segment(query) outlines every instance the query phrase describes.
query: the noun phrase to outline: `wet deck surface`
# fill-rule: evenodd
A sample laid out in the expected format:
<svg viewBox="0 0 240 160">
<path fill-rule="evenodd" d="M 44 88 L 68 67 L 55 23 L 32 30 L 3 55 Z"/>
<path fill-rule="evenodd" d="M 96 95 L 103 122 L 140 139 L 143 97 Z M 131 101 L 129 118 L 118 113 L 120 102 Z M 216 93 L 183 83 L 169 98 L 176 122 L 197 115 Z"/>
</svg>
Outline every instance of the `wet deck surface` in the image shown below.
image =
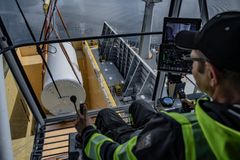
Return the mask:
<svg viewBox="0 0 240 160">
<path fill-rule="evenodd" d="M 92 49 L 92 52 L 99 66 L 106 81 L 109 87 L 111 87 L 117 84 L 122 84 L 120 83 L 124 82 L 124 79 L 117 68 L 114 64 L 114 63 L 109 61 L 99 62 L 99 53 L 98 49 Z"/>
</svg>

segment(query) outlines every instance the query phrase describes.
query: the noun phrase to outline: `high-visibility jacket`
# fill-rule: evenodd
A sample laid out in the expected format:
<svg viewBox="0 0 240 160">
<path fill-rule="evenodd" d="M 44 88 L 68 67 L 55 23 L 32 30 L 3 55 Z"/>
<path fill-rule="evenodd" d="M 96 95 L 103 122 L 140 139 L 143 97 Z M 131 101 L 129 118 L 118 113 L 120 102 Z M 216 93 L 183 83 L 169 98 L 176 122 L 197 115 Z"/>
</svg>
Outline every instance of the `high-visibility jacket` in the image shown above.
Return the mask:
<svg viewBox="0 0 240 160">
<path fill-rule="evenodd" d="M 211 116 L 207 114 L 203 108 L 205 102 L 209 105 L 216 105 L 216 103 L 208 102 L 202 100 L 197 103 L 195 113 L 180 114 L 178 113 L 161 113 L 155 118 L 150 121 L 140 134 L 139 136 L 135 136 L 125 143 L 120 145 L 109 138 L 101 134 L 95 129 L 91 127 L 86 128 L 83 133 L 84 147 L 83 151 L 86 156 L 91 159 L 110 159 L 119 160 L 132 159 L 130 160 L 139 159 L 185 159 L 189 160 L 200 159 L 240 159 L 240 132 L 234 128 L 236 127 L 230 128 L 228 125 L 232 127 L 230 123 L 226 125 L 222 124 L 221 117 L 218 121 Z M 222 114 L 232 115 L 230 119 L 237 114 L 240 121 L 240 111 L 231 107 L 235 106 L 221 106 L 217 104 L 218 107 L 225 107 L 226 111 Z M 216 111 L 211 109 L 211 115 L 213 115 L 212 111 Z M 231 108 L 229 114 L 226 112 Z"/>
<path fill-rule="evenodd" d="M 196 116 L 198 120 L 199 124 L 210 147 L 217 159 L 221 160 L 227 160 L 227 159 L 231 160 L 235 160 L 240 159 L 240 131 L 229 127 L 229 126 L 224 125 L 210 117 L 200 106 L 199 103 L 196 109 Z M 234 119 L 240 123 L 238 118 L 239 118 L 240 114 L 240 112 L 237 112 L 233 110 L 235 109 L 239 110 L 240 109 L 240 105 L 235 105 L 235 107 L 229 107 L 226 111 L 226 112 L 230 112 L 232 116 L 227 118 L 227 115 L 226 118 L 227 120 L 231 120 L 230 118 Z M 222 113 L 225 114 L 225 112 Z"/>
</svg>

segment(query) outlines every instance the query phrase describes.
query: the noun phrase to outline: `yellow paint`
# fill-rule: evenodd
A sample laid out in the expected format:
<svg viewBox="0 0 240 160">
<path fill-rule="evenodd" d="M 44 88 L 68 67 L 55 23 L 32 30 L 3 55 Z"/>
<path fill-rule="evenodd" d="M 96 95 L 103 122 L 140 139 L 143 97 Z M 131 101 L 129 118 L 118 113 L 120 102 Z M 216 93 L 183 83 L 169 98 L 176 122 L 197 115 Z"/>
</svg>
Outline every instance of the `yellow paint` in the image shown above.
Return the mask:
<svg viewBox="0 0 240 160">
<path fill-rule="evenodd" d="M 19 90 L 16 83 L 10 70 L 9 70 L 5 78 L 6 88 L 7 99 L 8 111 L 9 119 L 11 130 L 11 135 L 12 139 L 16 139 L 25 137 L 28 135 L 32 135 L 32 131 L 34 130 L 33 123 L 33 119 L 31 113 L 28 108 L 27 105 L 27 104 L 23 96 Z"/>
<path fill-rule="evenodd" d="M 26 160 L 30 159 L 31 154 L 33 146 L 34 138 L 34 136 L 28 136 L 23 138 L 17 139 L 12 141 L 13 147 L 13 151 L 14 159 L 19 160 Z"/>
<path fill-rule="evenodd" d="M 34 126 L 34 122 L 33 117 L 22 94 L 21 93 L 10 70 L 9 69 L 5 77 L 6 89 L 7 98 L 8 112 L 11 130 L 11 133 L 12 139 L 17 139 L 32 135 L 35 128 Z M 20 61 L 22 64 L 29 78 L 35 92 L 39 96 L 41 92 L 42 81 L 41 80 L 41 67 L 41 60 L 36 54 L 33 47 L 27 47 L 25 48 L 17 49 L 16 51 L 18 56 L 20 56 Z M 25 51 L 22 55 L 21 51 Z M 33 66 L 35 67 L 30 67 Z"/>
<path fill-rule="evenodd" d="M 43 81 L 43 71 L 42 73 L 43 68 L 41 67 L 43 67 L 42 63 L 43 63 L 41 58 L 40 55 L 35 55 L 36 51 L 34 47 L 22 47 L 21 49 L 17 50 L 17 54 L 23 67 L 26 74 L 36 95 L 38 99 L 38 100 L 41 104 L 41 96 Z M 23 51 L 25 52 L 22 52 Z"/>
<path fill-rule="evenodd" d="M 33 117 L 25 100 L 25 99 L 21 93 L 10 70 L 6 73 L 5 79 L 6 87 L 7 101 L 9 118 L 11 130 L 11 133 L 12 139 L 16 139 L 32 135 L 35 128 L 34 126 L 34 122 Z M 40 75 L 37 73 L 41 73 L 41 63 L 42 64 L 41 60 L 36 54 L 34 47 L 27 47 L 25 48 L 17 49 L 16 51 L 18 56 L 20 57 L 20 61 L 22 64 L 29 78 L 35 92 L 38 96 L 39 97 L 41 90 L 42 83 L 41 82 L 41 74 Z M 22 54 L 21 51 L 25 51 Z M 36 66 L 32 68 L 31 66 Z M 37 65 L 39 69 L 36 68 Z"/>
<path fill-rule="evenodd" d="M 91 40 L 87 42 L 89 43 L 88 44 L 90 48 L 98 48 L 98 41 L 96 40 Z"/>
<path fill-rule="evenodd" d="M 77 51 L 81 50 L 82 52 L 82 45 L 81 41 L 75 41 L 73 42 L 72 43 L 72 44 L 76 51 Z"/>
<path fill-rule="evenodd" d="M 97 77 L 96 73 L 94 69 L 91 61 L 87 53 L 83 52 L 81 52 L 81 54 L 80 59 L 78 55 L 79 62 L 79 66 L 82 74 L 84 87 L 87 95 L 87 99 L 86 102 L 89 109 L 98 109 L 104 107 L 109 107 L 109 105 L 105 97 L 104 96 L 103 90 L 102 90 L 98 80 Z"/>
<path fill-rule="evenodd" d="M 43 9 L 46 14 L 50 3 L 50 0 L 45 0 L 43 5 Z"/>
<path fill-rule="evenodd" d="M 83 80 L 83 85 L 86 92 L 86 99 L 85 104 L 86 102 L 87 106 L 91 107 L 90 98 L 89 89 L 88 74 L 86 59 L 86 58 L 82 51 L 77 49 L 76 50 L 77 56 L 79 67 L 79 68 L 81 71 L 82 76 Z"/>
<path fill-rule="evenodd" d="M 94 66 L 93 66 L 95 70 L 95 75 L 98 74 L 100 79 L 100 83 L 98 80 L 99 85 L 100 84 L 102 83 L 103 87 L 103 91 L 105 91 L 107 95 L 106 95 L 107 97 L 106 98 L 110 101 L 110 105 L 113 107 L 117 106 L 116 105 L 116 104 L 113 97 L 112 96 L 112 95 L 104 78 L 97 63 L 89 46 L 87 42 L 88 41 L 84 41 L 83 46 L 84 46 L 83 51 L 86 53 L 84 54 L 88 54 L 89 61 L 93 63 Z"/>
<path fill-rule="evenodd" d="M 15 103 L 16 103 L 17 96 L 19 91 L 18 90 L 17 86 L 15 82 L 15 80 L 10 70 L 8 70 L 8 71 L 5 78 L 6 93 L 7 97 L 8 113 L 8 117 L 11 117 Z"/>
<path fill-rule="evenodd" d="M 17 49 L 17 52 L 21 54 L 22 57 L 27 56 L 38 55 L 37 50 L 36 52 L 36 47 L 34 46 L 28 46 L 24 47 L 21 47 Z"/>
</svg>

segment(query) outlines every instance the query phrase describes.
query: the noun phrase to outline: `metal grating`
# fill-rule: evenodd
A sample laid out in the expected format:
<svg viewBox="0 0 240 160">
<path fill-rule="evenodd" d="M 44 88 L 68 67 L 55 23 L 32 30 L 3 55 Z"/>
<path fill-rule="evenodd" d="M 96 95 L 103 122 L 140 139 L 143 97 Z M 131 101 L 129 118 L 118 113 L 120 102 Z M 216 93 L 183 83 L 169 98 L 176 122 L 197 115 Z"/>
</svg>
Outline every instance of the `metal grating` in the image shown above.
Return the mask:
<svg viewBox="0 0 240 160">
<path fill-rule="evenodd" d="M 55 118 L 55 119 L 48 122 L 46 122 L 45 126 L 42 128 L 37 128 L 34 143 L 33 150 L 31 155 L 31 159 L 34 160 L 57 160 L 55 159 L 62 160 L 69 159 L 68 155 L 69 151 L 69 135 L 72 133 L 76 133 L 75 126 L 74 128 L 76 116 L 71 115 L 73 116 L 67 116 L 59 118 Z M 123 105 L 125 106 L 120 106 L 115 108 L 111 108 L 113 109 L 126 121 L 124 122 L 130 123 L 130 121 L 128 115 L 128 109 L 129 105 Z M 93 110 L 88 112 L 88 114 L 94 121 L 99 110 Z"/>
<path fill-rule="evenodd" d="M 136 98 L 136 96 L 143 96 L 148 99 L 146 100 L 151 100 L 152 98 L 154 85 L 155 85 L 156 74 L 144 61 L 126 42 L 123 38 L 110 38 L 100 41 L 100 55 L 101 55 L 106 58 L 107 61 L 112 61 L 118 69 L 124 79 L 123 94 L 124 97 L 133 96 L 131 97 Z M 115 35 L 118 33 L 117 32 L 113 30 L 111 26 L 105 22 L 103 28 L 102 34 L 105 35 Z"/>
</svg>

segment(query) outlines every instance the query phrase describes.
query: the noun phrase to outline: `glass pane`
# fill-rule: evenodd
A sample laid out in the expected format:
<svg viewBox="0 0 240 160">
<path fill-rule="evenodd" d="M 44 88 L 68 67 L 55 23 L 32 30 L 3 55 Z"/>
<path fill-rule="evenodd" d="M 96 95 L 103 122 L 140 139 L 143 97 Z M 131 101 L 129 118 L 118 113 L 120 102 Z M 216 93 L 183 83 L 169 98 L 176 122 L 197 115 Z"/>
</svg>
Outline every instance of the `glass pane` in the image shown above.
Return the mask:
<svg viewBox="0 0 240 160">
<path fill-rule="evenodd" d="M 124 33 L 141 32 L 145 6 L 145 2 L 141 0 L 102 0 L 73 0 L 69 1 L 59 0 L 56 5 L 57 7 L 54 11 L 52 19 L 52 27 L 49 32 L 49 39 L 58 39 L 54 31 L 56 31 L 61 39 L 69 38 L 64 28 L 65 24 L 71 38 L 78 37 L 100 36 L 104 21 L 106 21 L 119 33 Z M 12 40 L 16 44 L 29 42 L 33 42 L 25 23 L 14 0 L 9 0 L 7 1 L 0 1 L 0 14 Z M 38 42 L 39 39 L 45 16 L 43 8 L 43 1 L 33 0 L 29 2 L 24 0 L 18 0 L 20 5 L 34 35 Z M 154 8 L 153 27 L 152 26 L 153 31 L 162 31 L 162 25 L 163 17 L 167 16 L 169 11 L 170 1 L 164 1 L 159 3 L 155 4 Z M 64 25 L 62 24 L 61 17 L 64 22 Z M 59 11 L 59 15 L 57 11 Z"/>
<path fill-rule="evenodd" d="M 89 0 L 71 0 L 71 2 L 67 1 L 59 0 L 53 15 L 51 25 L 55 27 L 48 32 L 51 40 L 57 39 L 55 32 L 59 33 L 60 38 L 68 38 L 64 26 L 64 25 L 66 26 L 71 38 L 94 36 L 100 36 L 102 33 L 104 21 L 107 21 L 117 33 L 133 33 L 141 32 L 145 6 L 145 2 L 140 0 L 121 0 L 101 0 L 97 1 Z M 16 49 L 19 59 L 37 97 L 40 103 L 42 104 L 41 96 L 44 85 L 44 76 L 47 71 L 40 56 L 36 51 L 36 46 L 29 46 L 27 47 L 21 47 Z M 5 2 L 0 1 L 0 13 L 3 19 L 4 24 L 14 44 L 17 44 L 33 42 L 23 18 L 14 0 L 10 0 Z M 19 3 L 23 11 L 37 41 L 39 40 L 44 19 L 43 2 L 36 0 L 29 2 L 23 0 L 19 0 Z M 152 27 L 153 31 L 162 31 L 163 18 L 166 17 L 169 11 L 170 1 L 163 1 L 154 5 Z M 118 49 L 129 54 L 130 58 L 137 57 L 135 52 L 138 52 L 140 36 L 124 38 L 124 42 L 118 41 Z M 80 59 L 87 54 L 85 49 L 88 45 L 83 41 L 74 43 L 73 46 L 76 51 L 80 69 L 87 66 L 88 77 L 90 74 L 94 75 L 94 69 L 91 69 L 90 59 Z M 153 59 L 148 64 L 154 69 L 156 69 L 156 55 L 161 37 L 160 35 L 154 35 L 151 40 L 151 50 L 153 53 L 148 55 Z M 53 50 L 48 52 L 51 55 L 62 49 L 58 45 L 58 50 L 50 44 L 48 49 L 53 48 Z M 91 48 L 96 46 L 93 44 L 101 45 L 101 40 L 97 40 L 88 43 Z M 98 101 L 91 101 L 91 106 L 98 106 L 107 107 L 103 104 L 97 104 Z M 54 114 L 50 114 L 49 108 L 43 108 L 48 116 L 56 116 Z M 130 67 L 132 61 L 125 61 L 129 63 L 125 65 L 121 60 L 121 64 Z M 126 77 L 127 69 L 125 67 L 123 72 L 123 66 L 120 68 Z M 94 84 L 98 77 L 93 77 L 90 83 Z M 82 73 L 83 80 L 87 81 L 86 74 Z M 141 83 L 142 84 L 147 76 L 144 73 Z M 98 94 L 93 91 L 90 93 L 94 97 Z M 152 81 L 152 75 L 148 77 L 147 81 Z M 47 48 L 43 48 L 42 52 L 44 55 Z M 59 95 L 64 97 L 65 90 Z M 86 89 L 94 89 L 89 85 Z M 134 86 L 139 92 L 141 88 Z M 93 48 L 94 52 L 100 48 Z M 63 26 L 61 18 L 65 21 Z M 128 42 L 132 48 L 127 47 Z M 58 15 L 57 10 L 59 10 L 61 14 Z M 96 59 L 102 59 L 102 57 L 97 57 Z M 134 58 L 137 64 L 138 59 Z M 155 82 L 151 82 L 152 87 Z M 114 90 L 113 86 L 110 90 Z M 66 100 L 70 100 L 68 96 Z M 101 90 L 101 85 L 98 89 Z M 71 109 L 70 114 L 73 113 Z M 88 62 L 90 64 L 84 64 Z"/>
<path fill-rule="evenodd" d="M 168 0 L 167 1 L 163 1 L 159 3 L 155 4 L 154 9 L 153 25 L 152 30 L 155 31 L 162 31 L 163 23 L 164 16 L 165 17 L 167 17 L 169 12 L 170 2 L 172 1 Z M 160 44 L 162 39 L 162 35 L 153 35 L 151 40 L 152 44 Z"/>
<path fill-rule="evenodd" d="M 238 0 L 208 0 L 207 3 L 208 7 L 209 17 L 210 18 L 214 16 L 219 13 L 226 11 L 240 11 L 240 1 Z"/>
<path fill-rule="evenodd" d="M 15 44 L 23 42 L 31 42 L 33 41 L 29 33 L 22 17 L 20 14 L 20 13 L 14 0 L 10 0 L 6 1 L 0 1 L 0 15 L 4 24 L 5 27 L 10 37 L 12 42 Z M 38 17 L 44 14 L 38 14 L 36 11 L 36 15 L 37 15 L 33 21 L 39 20 L 37 21 L 41 22 L 42 20 Z M 35 26 L 31 28 L 36 32 Z M 32 1 L 31 3 L 30 1 L 28 5 L 33 5 Z M 25 0 L 25 4 L 27 3 Z M 39 27 L 41 26 L 39 25 L 38 25 Z"/>
<path fill-rule="evenodd" d="M 183 0 L 182 3 L 179 17 L 194 18 L 200 18 L 200 12 L 198 0 Z"/>
</svg>

